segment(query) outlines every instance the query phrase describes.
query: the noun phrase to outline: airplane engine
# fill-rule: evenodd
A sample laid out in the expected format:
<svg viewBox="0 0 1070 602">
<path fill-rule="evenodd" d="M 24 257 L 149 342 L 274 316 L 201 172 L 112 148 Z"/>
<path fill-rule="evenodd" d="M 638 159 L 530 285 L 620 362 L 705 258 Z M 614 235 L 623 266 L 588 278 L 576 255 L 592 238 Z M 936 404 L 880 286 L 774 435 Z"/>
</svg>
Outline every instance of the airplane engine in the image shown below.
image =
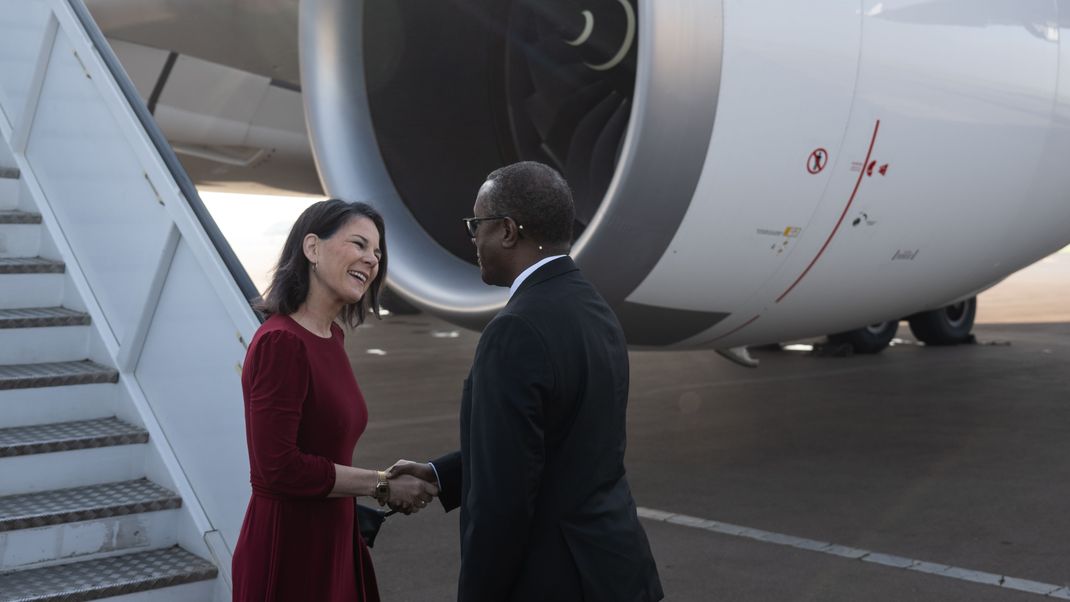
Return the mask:
<svg viewBox="0 0 1070 602">
<path fill-rule="evenodd" d="M 299 34 L 302 94 L 316 164 L 327 194 L 375 203 L 388 221 L 392 288 L 409 302 L 459 324 L 479 328 L 503 306 L 508 292 L 483 285 L 462 223 L 486 174 L 517 160 L 539 160 L 560 169 L 573 187 L 578 212 L 573 257 L 618 313 L 631 343 L 650 346 L 759 344 L 842 331 L 960 302 L 1070 242 L 1070 172 L 1063 167 L 1070 151 L 1070 46 L 1059 43 L 1070 22 L 1065 4 L 1041 0 L 864 0 L 856 3 L 729 0 L 486 0 L 417 1 L 301 0 Z"/>
</svg>

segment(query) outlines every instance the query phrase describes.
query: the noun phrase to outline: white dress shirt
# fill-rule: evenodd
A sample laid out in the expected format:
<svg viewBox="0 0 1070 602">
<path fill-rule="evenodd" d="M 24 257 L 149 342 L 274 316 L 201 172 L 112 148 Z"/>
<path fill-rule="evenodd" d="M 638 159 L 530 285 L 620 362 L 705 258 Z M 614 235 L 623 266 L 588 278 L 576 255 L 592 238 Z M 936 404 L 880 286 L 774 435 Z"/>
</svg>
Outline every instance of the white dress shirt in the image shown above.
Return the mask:
<svg viewBox="0 0 1070 602">
<path fill-rule="evenodd" d="M 562 255 L 558 255 L 546 257 L 525 269 L 514 281 L 510 287 L 509 298 L 511 298 L 526 278 L 539 268 L 553 260 L 568 256 L 563 254 Z"/>
</svg>

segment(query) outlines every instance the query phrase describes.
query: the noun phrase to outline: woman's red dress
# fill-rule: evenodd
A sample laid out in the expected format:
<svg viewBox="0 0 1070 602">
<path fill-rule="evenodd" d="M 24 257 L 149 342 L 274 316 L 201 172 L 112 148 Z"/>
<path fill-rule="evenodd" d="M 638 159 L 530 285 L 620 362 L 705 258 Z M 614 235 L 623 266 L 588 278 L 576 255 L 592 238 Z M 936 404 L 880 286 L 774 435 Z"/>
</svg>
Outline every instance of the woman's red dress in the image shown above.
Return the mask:
<svg viewBox="0 0 1070 602">
<path fill-rule="evenodd" d="M 367 409 L 343 347 L 344 336 L 338 325 L 332 325 L 332 338 L 326 339 L 312 334 L 286 315 L 274 315 L 260 327 L 248 349 L 242 379 L 251 474 L 252 494 L 232 562 L 233 594 L 234 601 L 377 602 L 379 598 L 371 560 L 356 523 L 354 498 L 349 497 L 327 498 L 335 483 L 335 464 L 350 466 L 354 449 L 368 422 Z"/>
</svg>

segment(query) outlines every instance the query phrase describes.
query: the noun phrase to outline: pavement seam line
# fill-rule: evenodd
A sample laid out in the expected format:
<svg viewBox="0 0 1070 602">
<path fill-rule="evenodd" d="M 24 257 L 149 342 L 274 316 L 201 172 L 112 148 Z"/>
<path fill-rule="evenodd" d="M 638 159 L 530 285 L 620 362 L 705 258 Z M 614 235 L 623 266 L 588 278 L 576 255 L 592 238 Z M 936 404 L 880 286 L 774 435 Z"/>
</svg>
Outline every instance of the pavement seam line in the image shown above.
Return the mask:
<svg viewBox="0 0 1070 602">
<path fill-rule="evenodd" d="M 670 512 L 637 506 L 637 515 L 644 519 L 708 531 L 729 536 L 741 537 L 746 539 L 856 560 L 888 567 L 924 573 L 937 576 L 1060 599 L 1070 599 L 1070 585 L 1056 585 L 908 558 L 783 534 L 771 532 Z"/>
</svg>

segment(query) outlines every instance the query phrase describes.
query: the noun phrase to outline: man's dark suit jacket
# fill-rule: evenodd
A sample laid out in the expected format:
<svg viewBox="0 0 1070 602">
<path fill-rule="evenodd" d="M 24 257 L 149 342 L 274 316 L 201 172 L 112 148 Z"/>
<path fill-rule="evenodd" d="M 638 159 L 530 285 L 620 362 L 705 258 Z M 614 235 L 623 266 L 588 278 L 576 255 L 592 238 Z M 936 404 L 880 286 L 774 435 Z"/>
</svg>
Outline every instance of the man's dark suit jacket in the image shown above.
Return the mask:
<svg viewBox="0 0 1070 602">
<path fill-rule="evenodd" d="M 568 257 L 552 260 L 528 276 L 499 315 L 483 331 L 463 394 L 460 421 L 461 450 L 433 461 L 442 484 L 441 500 L 447 511 L 460 506 L 462 560 L 458 599 L 464 602 L 656 601 L 663 597 L 655 565 L 624 473 L 625 424 L 630 368 L 624 335 L 614 313 Z"/>
</svg>

